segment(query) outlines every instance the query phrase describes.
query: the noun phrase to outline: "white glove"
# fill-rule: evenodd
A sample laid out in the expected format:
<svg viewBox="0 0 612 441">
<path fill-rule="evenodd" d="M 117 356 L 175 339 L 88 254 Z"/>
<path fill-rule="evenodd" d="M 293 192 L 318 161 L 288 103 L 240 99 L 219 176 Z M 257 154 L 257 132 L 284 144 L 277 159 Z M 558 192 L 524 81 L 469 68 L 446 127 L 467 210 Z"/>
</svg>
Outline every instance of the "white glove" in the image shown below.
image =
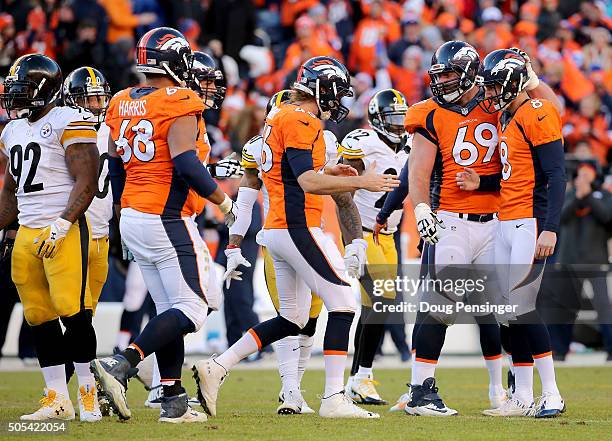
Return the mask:
<svg viewBox="0 0 612 441">
<path fill-rule="evenodd" d="M 445 228 L 444 224 L 442 222 L 426 203 L 419 203 L 414 209 L 417 226 L 420 236 L 426 243 L 433 244 L 437 243 L 439 239 L 438 227 Z"/>
<path fill-rule="evenodd" d="M 230 248 L 225 250 L 225 254 L 227 258 L 227 262 L 226 271 L 223 277 L 225 284 L 226 289 L 230 288 L 231 280 L 242 280 L 241 276 L 242 272 L 236 269 L 241 265 L 247 267 L 251 267 L 251 264 L 242 256 L 240 248 Z"/>
<path fill-rule="evenodd" d="M 135 261 L 135 259 L 132 253 L 127 246 L 123 240 L 122 238 L 121 240 L 122 254 L 123 261 L 124 260 L 131 262 Z"/>
<path fill-rule="evenodd" d="M 207 165 L 207 168 L 213 178 L 236 178 L 240 177 L 244 175 L 244 169 L 241 165 L 240 161 L 234 159 L 237 153 L 233 152 L 233 153 L 215 163 Z"/>
<path fill-rule="evenodd" d="M 344 263 L 347 272 L 350 277 L 360 278 L 364 273 L 366 261 L 366 252 L 368 244 L 364 239 L 355 239 L 345 247 Z"/>
<path fill-rule="evenodd" d="M 528 74 L 528 80 L 524 86 L 524 90 L 529 91 L 533 90 L 539 86 L 539 79 L 537 75 L 533 69 L 530 58 L 525 51 L 521 49 L 513 46 L 510 50 L 522 56 L 526 61 L 526 66 Z"/>
<path fill-rule="evenodd" d="M 60 217 L 58 217 L 54 223 L 44 228 L 34 240 L 34 244 L 37 244 L 36 251 L 39 257 L 53 258 L 57 253 L 72 224 L 71 222 Z"/>
<path fill-rule="evenodd" d="M 225 217 L 225 223 L 229 228 L 233 225 L 237 218 L 238 208 L 234 201 L 226 195 L 224 200 L 221 204 L 217 205 Z"/>
</svg>

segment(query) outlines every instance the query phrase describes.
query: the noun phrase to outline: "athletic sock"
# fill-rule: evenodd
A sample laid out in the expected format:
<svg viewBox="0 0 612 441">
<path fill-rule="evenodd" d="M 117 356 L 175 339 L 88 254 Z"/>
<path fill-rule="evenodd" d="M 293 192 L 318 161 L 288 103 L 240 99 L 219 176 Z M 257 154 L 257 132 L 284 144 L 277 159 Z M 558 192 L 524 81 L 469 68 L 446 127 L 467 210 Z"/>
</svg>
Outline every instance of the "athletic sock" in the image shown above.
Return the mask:
<svg viewBox="0 0 612 441">
<path fill-rule="evenodd" d="M 489 394 L 500 394 L 504 389 L 502 381 L 502 358 L 501 354 L 495 357 L 486 357 L 485 361 L 489 375 Z"/>
<path fill-rule="evenodd" d="M 325 371 L 326 375 L 324 397 L 328 397 L 344 390 L 344 370 L 347 358 L 350 328 L 355 314 L 351 312 L 345 312 L 331 311 L 328 316 L 328 320 L 324 340 L 324 353 Z"/>
<path fill-rule="evenodd" d="M 300 356 L 299 340 L 299 336 L 288 336 L 276 342 L 276 351 L 279 373 L 281 378 L 283 391 L 293 391 L 299 389 L 298 374 L 298 368 Z"/>
<path fill-rule="evenodd" d="M 556 382 L 556 377 L 552 355 L 549 351 L 548 353 L 533 356 L 541 381 L 542 387 L 542 395 L 551 394 L 560 394 Z"/>
<path fill-rule="evenodd" d="M 259 338 L 255 334 L 251 328 L 250 330 L 243 335 L 240 339 L 214 360 L 228 371 L 239 362 L 251 354 L 257 352 L 260 348 Z"/>
<path fill-rule="evenodd" d="M 312 349 L 314 340 L 314 336 L 300 335 L 298 336 L 300 349 L 299 351 L 298 374 L 298 384 L 301 384 L 302 379 L 308 362 L 311 356 Z"/>
<path fill-rule="evenodd" d="M 66 379 L 65 371 L 65 367 L 62 363 L 62 365 L 49 366 L 41 368 L 45 381 L 47 389 L 51 389 L 55 391 L 59 394 L 62 394 L 66 399 L 70 399 Z"/>
<path fill-rule="evenodd" d="M 437 361 L 426 361 L 428 362 L 420 361 L 417 357 L 413 364 L 412 375 L 412 379 L 411 384 L 418 385 L 422 385 L 424 380 L 431 377 L 435 377 L 435 370 L 437 365 Z"/>
<path fill-rule="evenodd" d="M 158 387 L 161 383 L 161 376 L 159 371 L 159 367 L 157 362 L 157 358 L 155 354 L 151 354 L 152 359 L 153 363 L 153 371 L 152 375 L 151 388 Z"/>
<path fill-rule="evenodd" d="M 373 369 L 370 367 L 366 367 L 360 366 L 358 371 L 355 375 L 355 378 L 364 379 L 373 377 Z"/>
<path fill-rule="evenodd" d="M 120 330 L 117 336 L 116 345 L 118 349 L 122 351 L 126 349 L 128 346 L 130 342 L 131 336 L 131 332 L 127 331 Z"/>
<path fill-rule="evenodd" d="M 95 379 L 90 369 L 90 363 L 83 363 L 73 362 L 78 381 L 79 386 L 91 386 L 93 389 L 95 386 Z"/>
<path fill-rule="evenodd" d="M 508 360 L 509 365 L 509 369 L 512 374 L 514 374 L 514 371 L 513 358 L 511 354 L 512 353 L 507 353 L 506 356 Z"/>
<path fill-rule="evenodd" d="M 512 398 L 516 398 L 528 405 L 533 402 L 533 365 L 528 363 L 519 365 L 515 364 L 514 368 L 515 378 L 515 391 Z"/>
</svg>

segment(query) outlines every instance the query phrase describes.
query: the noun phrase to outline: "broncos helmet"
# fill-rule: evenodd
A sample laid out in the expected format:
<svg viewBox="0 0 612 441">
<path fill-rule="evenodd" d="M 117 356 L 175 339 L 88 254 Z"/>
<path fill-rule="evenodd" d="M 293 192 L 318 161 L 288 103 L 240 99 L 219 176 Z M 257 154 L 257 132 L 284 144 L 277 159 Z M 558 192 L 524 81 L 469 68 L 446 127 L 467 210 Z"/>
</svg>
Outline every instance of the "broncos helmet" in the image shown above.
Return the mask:
<svg viewBox="0 0 612 441">
<path fill-rule="evenodd" d="M 64 81 L 63 90 L 63 98 L 64 104 L 71 107 L 82 108 L 87 110 L 95 116 L 98 123 L 103 122 L 105 117 L 107 108 L 111 98 L 110 86 L 102 73 L 98 70 L 92 67 L 84 66 L 76 69 L 70 73 Z"/>
<path fill-rule="evenodd" d="M 11 67 L 4 83 L 4 92 L 0 94 L 0 104 L 7 112 L 9 119 L 30 118 L 57 100 L 61 93 L 63 77 L 59 65 L 49 57 L 39 54 L 28 54 L 17 59 Z"/>
<path fill-rule="evenodd" d="M 428 72 L 431 79 L 430 89 L 435 97 L 447 103 L 451 103 L 455 102 L 467 92 L 475 86 L 475 79 L 479 69 L 480 59 L 477 51 L 470 44 L 460 41 L 449 41 L 440 46 L 434 53 L 432 57 L 431 66 Z M 441 81 L 440 74 L 455 72 L 459 77 L 449 80 Z"/>
<path fill-rule="evenodd" d="M 493 51 L 485 57 L 480 73 L 477 78 L 477 84 L 485 88 L 485 97 L 479 104 L 484 111 L 491 114 L 504 110 L 524 89 L 529 77 L 526 58 L 517 53 L 508 49 L 502 49 Z M 488 95 L 493 90 L 495 95 Z"/>
<path fill-rule="evenodd" d="M 321 120 L 328 120 L 338 123 L 345 119 L 349 112 L 349 109 L 341 104 L 342 97 L 353 97 L 353 92 L 350 83 L 350 76 L 348 71 L 344 65 L 334 58 L 326 56 L 318 56 L 310 59 L 303 63 L 298 72 L 296 80 L 293 85 L 294 89 L 304 92 L 312 96 L 316 100 L 320 113 Z"/>
<path fill-rule="evenodd" d="M 136 70 L 139 72 L 170 76 L 179 85 L 184 86 L 189 82 L 193 60 L 193 56 L 191 48 L 188 42 L 181 32 L 169 27 L 158 27 L 147 32 L 140 39 L 136 47 Z"/>
<path fill-rule="evenodd" d="M 290 89 L 284 89 L 274 94 L 270 99 L 266 107 L 266 117 L 272 109 L 272 108 L 276 107 L 282 103 L 288 101 L 290 98 Z"/>
<path fill-rule="evenodd" d="M 405 133 L 404 120 L 408 107 L 404 95 L 400 92 L 394 89 L 385 89 L 376 93 L 369 103 L 368 108 L 368 121 L 373 130 L 377 132 L 394 144 L 400 143 L 402 137 Z"/>
<path fill-rule="evenodd" d="M 225 96 L 226 91 L 225 80 L 222 72 L 217 67 L 215 60 L 209 55 L 200 51 L 193 51 L 192 77 L 190 81 L 190 88 L 197 92 L 202 99 L 205 105 L 209 109 L 216 109 L 220 108 Z"/>
</svg>

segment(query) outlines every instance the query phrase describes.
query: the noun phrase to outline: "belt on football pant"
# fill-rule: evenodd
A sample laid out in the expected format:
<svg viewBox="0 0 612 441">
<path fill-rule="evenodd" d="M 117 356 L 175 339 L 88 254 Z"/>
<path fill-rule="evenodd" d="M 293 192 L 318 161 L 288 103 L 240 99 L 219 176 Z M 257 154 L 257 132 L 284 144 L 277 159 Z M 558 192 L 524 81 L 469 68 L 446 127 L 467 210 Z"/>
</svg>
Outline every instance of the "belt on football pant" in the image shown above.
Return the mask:
<svg viewBox="0 0 612 441">
<path fill-rule="evenodd" d="M 366 227 L 362 227 L 362 230 L 366 232 L 372 233 L 374 232 L 373 230 Z M 385 233 L 381 231 L 380 230 L 379 234 L 384 235 L 390 236 L 394 234 L 392 233 Z"/>
<path fill-rule="evenodd" d="M 469 213 L 457 213 L 453 212 L 443 211 L 444 215 L 448 215 L 462 219 L 466 219 L 473 222 L 485 223 L 490 221 L 496 218 L 496 213 L 479 214 Z"/>
</svg>

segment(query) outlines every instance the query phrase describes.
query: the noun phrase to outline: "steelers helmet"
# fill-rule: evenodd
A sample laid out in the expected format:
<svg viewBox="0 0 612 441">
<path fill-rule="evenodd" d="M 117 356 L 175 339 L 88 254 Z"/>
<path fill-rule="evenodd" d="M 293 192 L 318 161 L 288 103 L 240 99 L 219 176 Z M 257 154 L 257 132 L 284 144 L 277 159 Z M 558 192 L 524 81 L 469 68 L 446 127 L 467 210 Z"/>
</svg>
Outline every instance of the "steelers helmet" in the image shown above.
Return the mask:
<svg viewBox="0 0 612 441">
<path fill-rule="evenodd" d="M 274 94 L 270 99 L 266 107 L 266 117 L 274 107 L 276 107 L 282 103 L 288 101 L 290 97 L 290 89 L 284 89 Z"/>
<path fill-rule="evenodd" d="M 64 81 L 63 90 L 63 100 L 65 105 L 72 107 L 86 109 L 96 117 L 98 123 L 103 122 L 111 96 L 110 87 L 103 74 L 98 70 L 92 67 L 85 66 L 76 69 L 70 73 Z"/>
<path fill-rule="evenodd" d="M 368 109 L 368 121 L 373 130 L 377 132 L 393 144 L 399 144 L 403 135 L 405 134 L 404 121 L 408 107 L 404 95 L 400 92 L 394 89 L 385 89 L 376 93 L 369 102 Z"/>
</svg>

